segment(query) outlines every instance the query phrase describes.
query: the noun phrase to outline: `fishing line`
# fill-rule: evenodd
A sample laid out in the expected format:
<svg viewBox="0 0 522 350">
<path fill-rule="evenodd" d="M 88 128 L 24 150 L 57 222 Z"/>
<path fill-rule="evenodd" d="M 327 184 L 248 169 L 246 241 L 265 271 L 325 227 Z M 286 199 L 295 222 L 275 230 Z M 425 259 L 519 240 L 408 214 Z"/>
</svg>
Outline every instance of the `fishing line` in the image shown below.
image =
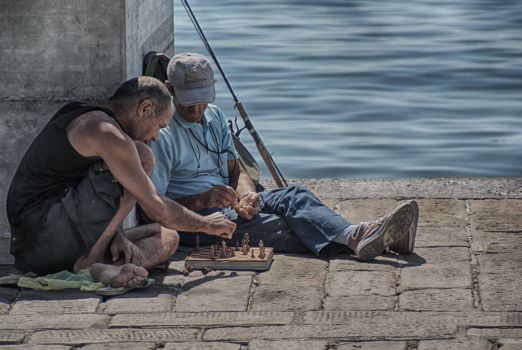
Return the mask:
<svg viewBox="0 0 522 350">
<path fill-rule="evenodd" d="M 204 33 L 187 0 L 180 0 L 184 7 L 190 19 L 208 52 L 211 56 L 226 84 L 234 100 L 237 109 L 242 117 L 246 127 L 252 136 L 261 155 L 278 186 L 288 186 L 287 182 L 279 168 L 273 159 L 273 157 L 264 144 L 245 111 L 241 103 L 238 99 L 227 78 Z"/>
</svg>

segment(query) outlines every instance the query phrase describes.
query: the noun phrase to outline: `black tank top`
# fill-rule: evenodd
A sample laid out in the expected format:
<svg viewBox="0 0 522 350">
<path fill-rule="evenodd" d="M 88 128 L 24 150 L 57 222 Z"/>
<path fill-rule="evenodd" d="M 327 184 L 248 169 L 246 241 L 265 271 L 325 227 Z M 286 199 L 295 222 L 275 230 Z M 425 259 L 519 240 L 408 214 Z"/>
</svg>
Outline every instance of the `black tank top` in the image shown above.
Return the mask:
<svg viewBox="0 0 522 350">
<path fill-rule="evenodd" d="M 71 121 L 81 115 L 93 110 L 100 110 L 112 117 L 121 126 L 111 110 L 97 105 L 85 104 L 74 102 L 66 105 L 55 114 L 34 140 L 24 155 L 11 183 L 7 198 L 7 213 L 12 235 L 15 239 L 11 241 L 11 253 L 14 254 L 31 245 L 38 235 L 38 231 L 50 208 L 53 204 L 60 201 L 68 188 L 75 185 L 86 175 L 90 165 L 99 160 L 99 158 L 87 158 L 82 156 L 72 147 L 67 136 L 66 128 Z"/>
</svg>

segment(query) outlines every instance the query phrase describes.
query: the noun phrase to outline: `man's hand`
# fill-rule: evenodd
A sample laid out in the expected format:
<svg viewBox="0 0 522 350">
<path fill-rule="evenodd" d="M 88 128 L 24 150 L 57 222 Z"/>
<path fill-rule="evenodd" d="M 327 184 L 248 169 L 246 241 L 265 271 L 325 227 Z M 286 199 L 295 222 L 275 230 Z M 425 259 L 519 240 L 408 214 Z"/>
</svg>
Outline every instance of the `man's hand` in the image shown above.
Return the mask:
<svg viewBox="0 0 522 350">
<path fill-rule="evenodd" d="M 231 239 L 234 232 L 236 228 L 236 224 L 228 219 L 223 213 L 217 212 L 204 217 L 209 221 L 209 227 L 206 233 L 210 235 L 220 236 L 227 239 Z"/>
<path fill-rule="evenodd" d="M 232 207 L 237 204 L 237 193 L 232 187 L 223 185 L 216 185 L 211 189 L 201 194 L 202 204 L 204 208 L 223 208 Z"/>
<path fill-rule="evenodd" d="M 124 236 L 122 232 L 118 232 L 113 239 L 111 243 L 110 249 L 112 256 L 112 261 L 114 262 L 118 261 L 122 252 L 124 253 L 125 263 L 132 263 L 140 267 L 142 263 L 142 254 L 139 248 L 133 243 Z"/>
<path fill-rule="evenodd" d="M 259 197 L 258 193 L 249 192 L 242 197 L 239 201 L 238 204 L 234 206 L 236 212 L 242 219 L 250 220 L 260 212 L 259 201 Z"/>
</svg>

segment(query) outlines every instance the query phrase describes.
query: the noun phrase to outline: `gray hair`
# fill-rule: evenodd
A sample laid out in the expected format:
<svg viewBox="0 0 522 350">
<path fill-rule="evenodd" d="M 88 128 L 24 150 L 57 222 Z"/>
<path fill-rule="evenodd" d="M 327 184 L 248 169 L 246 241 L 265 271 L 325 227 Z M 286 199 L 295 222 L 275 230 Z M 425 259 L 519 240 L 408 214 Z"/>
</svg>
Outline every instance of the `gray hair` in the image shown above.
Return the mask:
<svg viewBox="0 0 522 350">
<path fill-rule="evenodd" d="M 157 117 L 169 107 L 172 107 L 172 96 L 164 84 L 156 78 L 145 76 L 141 76 L 129 80 L 120 85 L 114 93 L 109 99 L 110 101 L 121 102 L 131 100 L 136 100 L 140 103 L 146 99 L 150 99 L 153 104 L 153 111 L 156 117 Z"/>
</svg>

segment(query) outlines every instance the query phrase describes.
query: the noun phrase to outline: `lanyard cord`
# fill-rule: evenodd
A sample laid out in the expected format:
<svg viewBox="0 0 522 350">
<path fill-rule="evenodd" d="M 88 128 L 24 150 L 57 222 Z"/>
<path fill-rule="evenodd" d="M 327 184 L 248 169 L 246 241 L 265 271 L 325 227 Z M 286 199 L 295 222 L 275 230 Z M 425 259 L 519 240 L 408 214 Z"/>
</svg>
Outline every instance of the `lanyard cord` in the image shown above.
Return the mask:
<svg viewBox="0 0 522 350">
<path fill-rule="evenodd" d="M 234 158 L 234 165 L 232 169 L 231 174 L 235 172 L 237 164 L 237 160 L 235 154 L 228 150 L 224 150 L 220 148 L 217 136 L 212 124 L 210 121 L 209 125 L 209 129 L 214 143 L 217 147 L 217 150 L 210 149 L 208 145 L 203 143 L 194 133 L 190 127 L 188 130 L 184 128 L 186 134 L 197 163 L 197 175 L 199 176 L 201 154 L 198 146 L 192 144 L 191 135 L 194 140 L 198 143 L 207 151 L 217 155 L 217 161 L 218 171 L 219 175 L 226 179 L 230 177 L 226 175 L 222 169 L 224 168 L 224 164 L 221 158 L 221 154 L 231 154 Z M 182 127 L 178 120 L 175 121 Z M 205 134 L 205 130 L 203 127 L 203 134 Z M 198 151 L 196 155 L 195 147 Z M 206 138 L 204 137 L 204 138 L 206 142 Z"/>
</svg>

